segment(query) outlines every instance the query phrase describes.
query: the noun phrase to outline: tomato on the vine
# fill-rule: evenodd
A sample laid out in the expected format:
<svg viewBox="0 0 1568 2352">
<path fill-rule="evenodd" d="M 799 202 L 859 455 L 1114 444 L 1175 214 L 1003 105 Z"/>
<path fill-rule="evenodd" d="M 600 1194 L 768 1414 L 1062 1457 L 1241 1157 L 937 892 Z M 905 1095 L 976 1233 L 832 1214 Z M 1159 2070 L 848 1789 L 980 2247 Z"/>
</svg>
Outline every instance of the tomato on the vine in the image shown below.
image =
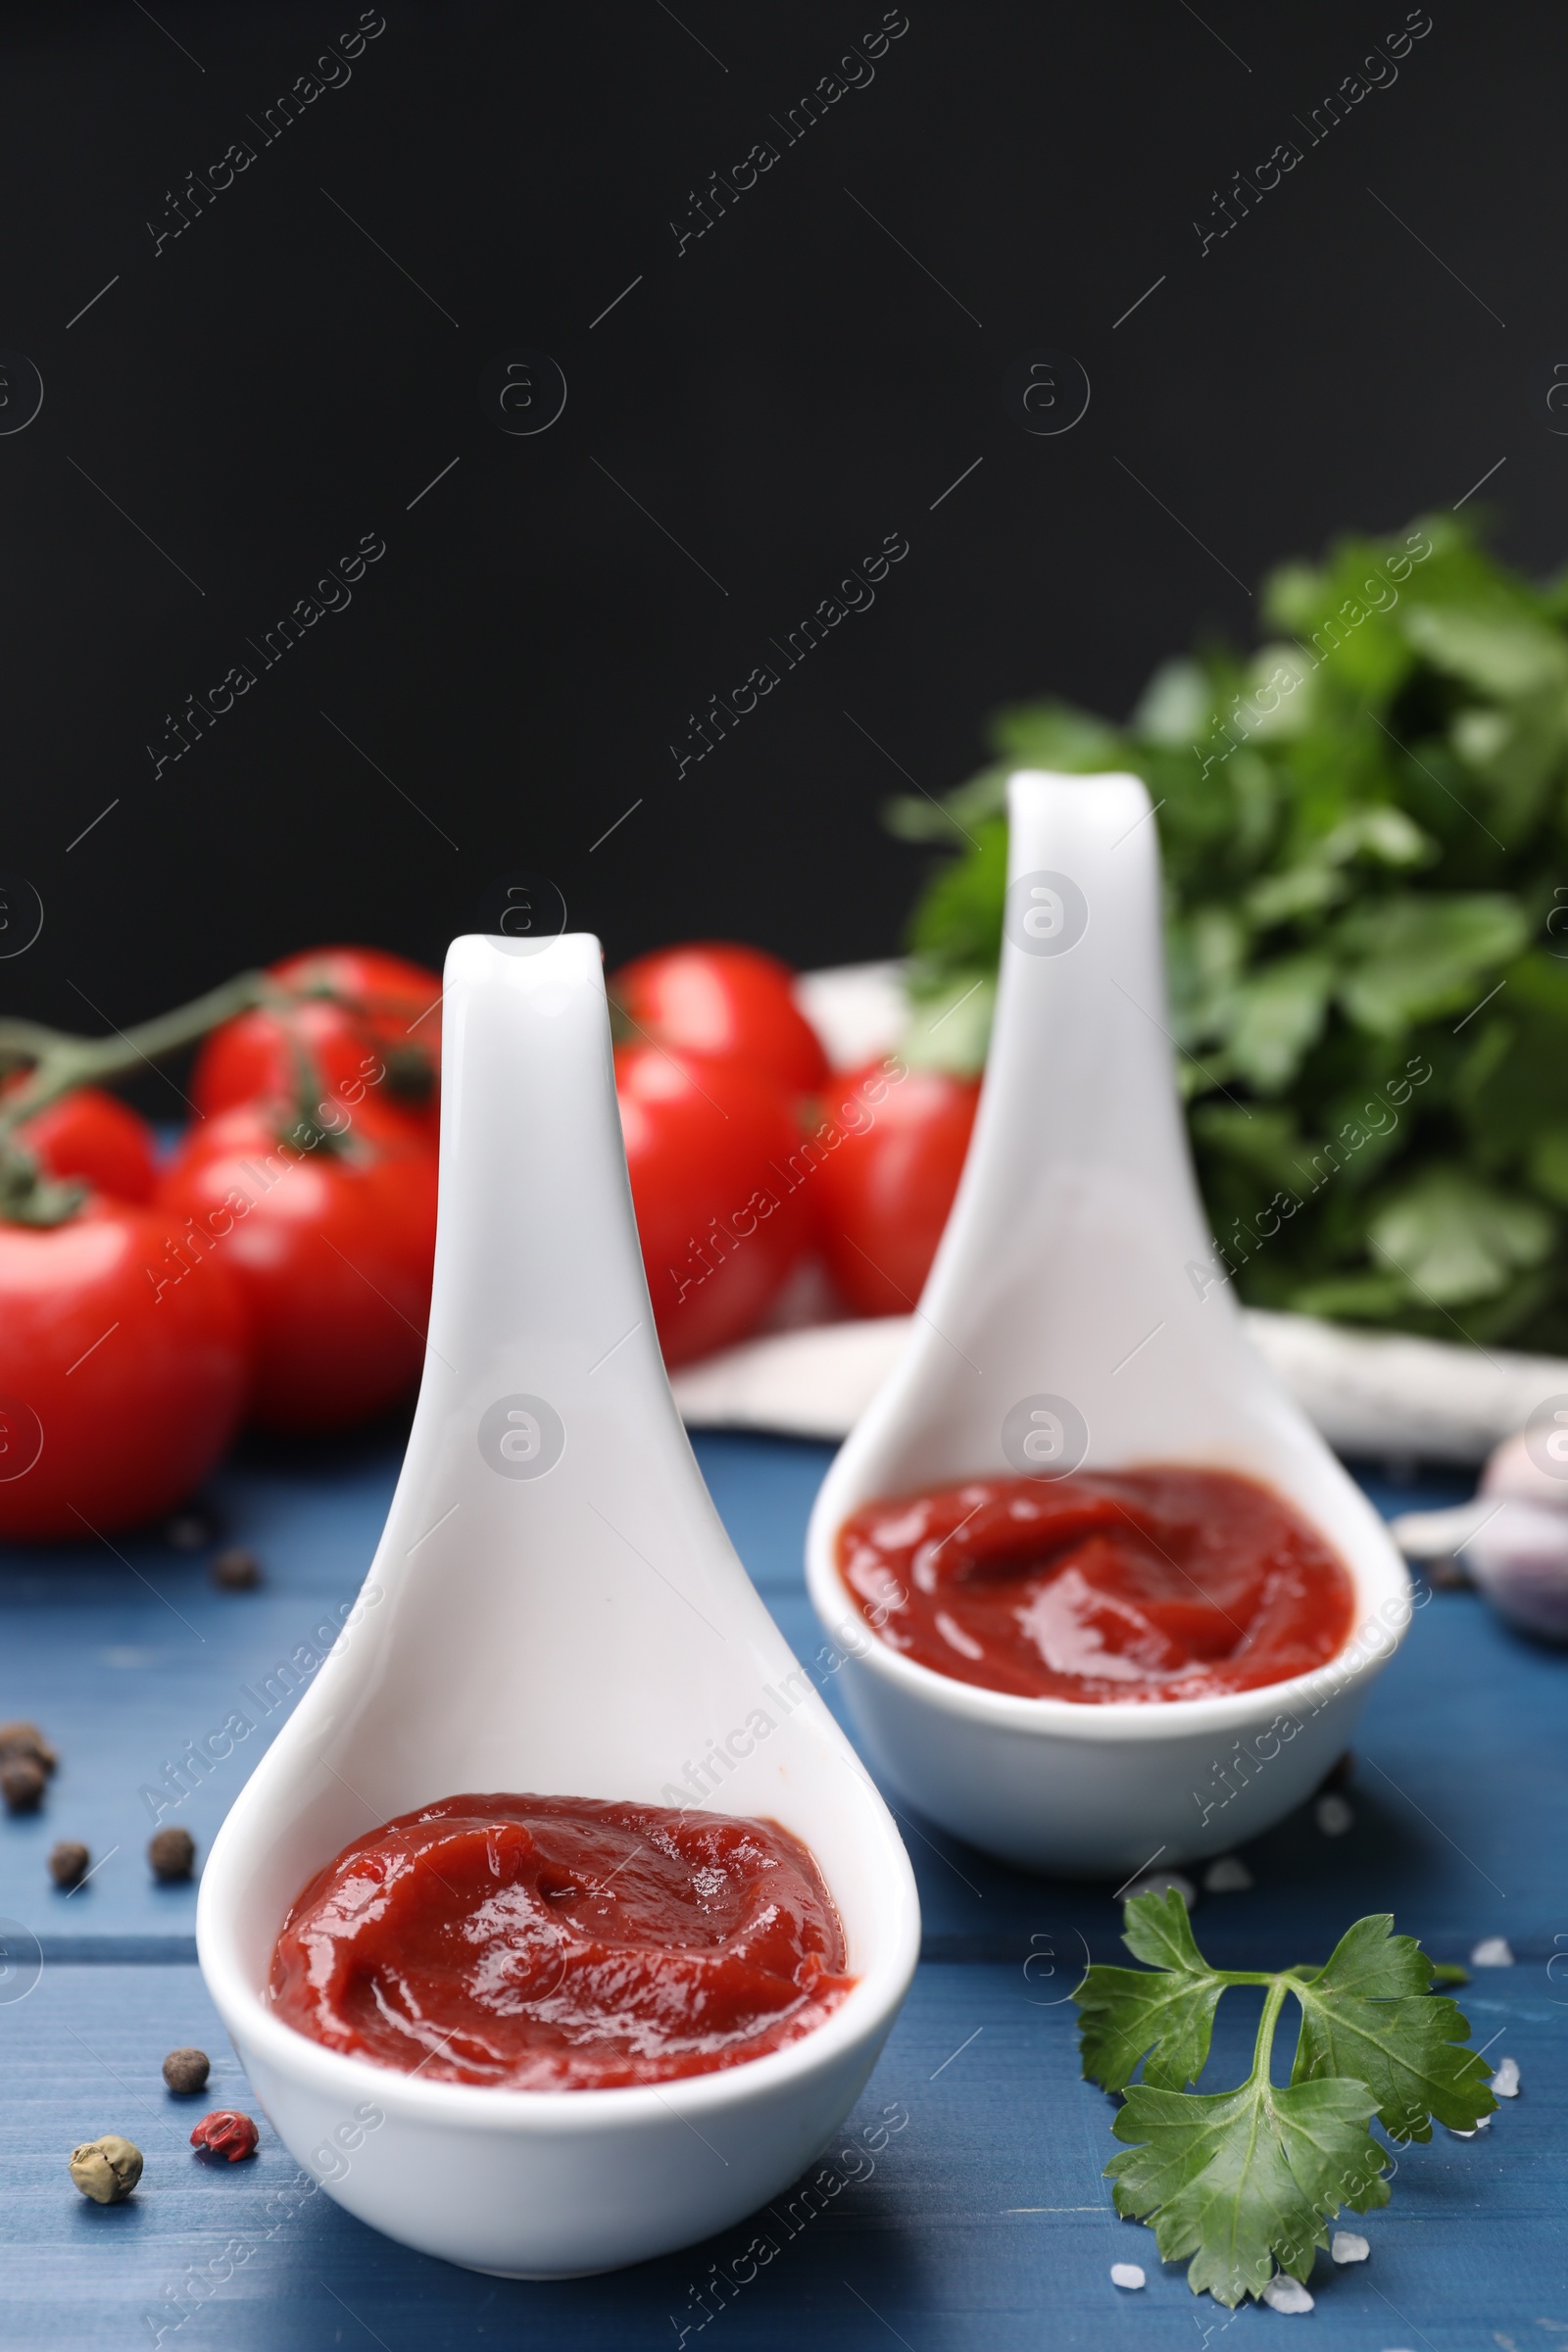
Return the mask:
<svg viewBox="0 0 1568 2352">
<path fill-rule="evenodd" d="M 16 1138 L 32 1155 L 45 1175 L 60 1180 L 79 1178 L 97 1192 L 122 1200 L 144 1202 L 151 1199 L 157 1184 L 157 1164 L 152 1129 L 131 1107 L 99 1088 L 83 1086 L 60 1098 L 18 1125 Z M 18 1080 L 5 1090 L 8 1094 L 24 1081 Z"/>
<path fill-rule="evenodd" d="M 157 1210 L 97 1199 L 58 1224 L 0 1223 L 0 1537 L 15 1540 L 87 1538 L 145 1521 L 176 1504 L 213 1465 L 232 1436 L 243 1408 L 249 1369 L 247 1323 L 242 1298 L 227 1266 L 212 1259 L 170 1281 L 170 1221 Z"/>
<path fill-rule="evenodd" d="M 415 1131 L 433 1142 L 439 1125 L 440 976 L 383 951 L 332 947 L 292 956 L 269 967 L 268 976 L 290 995 L 292 1003 L 244 1011 L 213 1032 L 198 1053 L 191 1083 L 192 1098 L 204 1115 L 261 1100 L 291 1099 L 301 1090 L 301 1053 L 328 1091 L 370 1083 L 382 1107 L 396 1112 Z"/>
<path fill-rule="evenodd" d="M 616 1088 L 632 1196 L 657 1327 L 666 1363 L 673 1367 L 746 1336 L 786 1283 L 809 1238 L 800 1132 L 786 1097 L 745 1063 L 637 1045 L 615 1054 Z"/>
<path fill-rule="evenodd" d="M 434 1153 L 369 1098 L 353 1107 L 337 1099 L 320 1105 L 329 1132 L 285 1107 L 252 1102 L 218 1114 L 190 1133 L 160 1185 L 159 1203 L 182 1235 L 181 1250 L 224 1260 L 243 1294 L 251 1326 L 250 1415 L 273 1430 L 313 1431 L 348 1427 L 395 1403 L 415 1381 L 422 1361 L 434 1249 L 437 1170 Z"/>
<path fill-rule="evenodd" d="M 628 1044 L 652 1042 L 675 1051 L 736 1058 L 794 1094 L 808 1093 L 826 1080 L 828 1063 L 817 1036 L 794 1001 L 791 969 L 775 957 L 746 946 L 700 942 L 647 955 L 623 966 L 606 983 L 619 1031 Z"/>
<path fill-rule="evenodd" d="M 908 1313 L 920 1295 L 954 1200 L 968 1147 L 979 1096 L 979 1081 L 937 1070 L 909 1069 L 895 1058 L 836 1077 L 827 1101 L 841 1139 L 816 1172 L 819 1246 L 844 1302 L 863 1316 Z"/>
</svg>

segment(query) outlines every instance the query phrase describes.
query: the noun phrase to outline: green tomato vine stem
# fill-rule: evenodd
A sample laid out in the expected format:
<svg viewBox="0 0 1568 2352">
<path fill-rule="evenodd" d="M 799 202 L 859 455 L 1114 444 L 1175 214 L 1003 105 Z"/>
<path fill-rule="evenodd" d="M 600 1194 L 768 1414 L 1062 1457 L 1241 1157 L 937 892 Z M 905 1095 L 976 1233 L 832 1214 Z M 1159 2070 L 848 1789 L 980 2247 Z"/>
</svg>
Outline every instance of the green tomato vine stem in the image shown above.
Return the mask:
<svg viewBox="0 0 1568 2352">
<path fill-rule="evenodd" d="M 64 1222 L 79 1206 L 85 1188 L 76 1182 L 57 1183 L 44 1176 L 18 1132 L 24 1122 L 76 1089 L 120 1076 L 193 1044 L 234 1016 L 263 1005 L 286 1012 L 296 1004 L 295 995 L 263 972 L 251 970 L 239 974 L 182 1006 L 103 1038 L 83 1038 L 25 1018 L 0 1019 L 0 1069 L 21 1065 L 28 1069 L 24 1081 L 0 1100 L 0 1218 L 43 1228 Z M 294 1041 L 303 1091 L 320 1092 L 315 1062 L 301 1041 Z"/>
<path fill-rule="evenodd" d="M 0 1103 L 0 1138 L 11 1134 L 18 1125 L 74 1089 L 125 1073 L 198 1041 L 221 1023 L 261 1004 L 289 1003 L 288 994 L 263 973 L 249 970 L 180 1007 L 101 1039 L 83 1038 L 25 1020 L 0 1020 L 0 1058 L 32 1064 L 26 1082 Z"/>
</svg>

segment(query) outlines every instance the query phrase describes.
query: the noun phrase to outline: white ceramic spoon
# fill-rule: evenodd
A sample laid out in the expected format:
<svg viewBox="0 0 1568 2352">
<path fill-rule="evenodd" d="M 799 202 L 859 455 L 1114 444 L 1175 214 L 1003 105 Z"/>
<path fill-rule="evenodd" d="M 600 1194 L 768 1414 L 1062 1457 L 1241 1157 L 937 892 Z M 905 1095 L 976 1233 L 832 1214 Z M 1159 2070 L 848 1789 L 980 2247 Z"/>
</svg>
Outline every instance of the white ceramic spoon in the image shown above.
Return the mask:
<svg viewBox="0 0 1568 2352">
<path fill-rule="evenodd" d="M 347 2209 L 402 2241 L 467 2266 L 514 2276 L 567 2276 L 633 2262 L 703 2238 L 770 2199 L 819 2152 L 858 2095 L 908 1986 L 920 1932 L 912 1875 L 891 1817 L 749 1583 L 709 1497 L 668 1393 L 638 1250 L 617 1115 L 600 949 L 590 936 L 544 943 L 472 936 L 454 942 L 446 965 L 439 1232 L 426 1369 L 407 1457 L 369 1579 L 337 1645 L 231 1810 L 206 1866 L 197 1915 L 200 1964 L 259 2098 L 289 2149 Z M 814 1853 L 844 1920 L 857 1986 L 820 2030 L 758 2061 L 654 2087 L 540 2094 L 437 2082 L 334 2053 L 280 2023 L 264 2001 L 273 1941 L 292 1898 L 349 1839 L 394 1816 L 453 1793 L 496 1789 L 693 1805 L 778 1820 Z"/>
<path fill-rule="evenodd" d="M 1409 1618 L 1408 1577 L 1377 1514 L 1252 1351 L 1215 1259 L 1191 1170 L 1165 1012 L 1157 839 L 1146 788 L 1133 776 L 1019 774 L 1011 780 L 1009 879 L 996 1024 L 972 1148 L 906 1354 L 833 1464 L 810 1521 L 807 1564 L 814 1606 L 834 1638 L 857 1650 L 845 1687 L 870 1754 L 928 1816 L 983 1847 L 1027 1867 L 1117 1876 L 1229 1846 L 1284 1815 L 1308 1793 L 1344 1748 L 1371 1677 Z M 863 1502 L 984 1474 L 1071 1469 L 1172 1462 L 1231 1469 L 1269 1484 L 1296 1503 L 1338 1548 L 1355 1581 L 1358 1635 L 1340 1660 L 1314 1677 L 1197 1701 L 1098 1704 L 1011 1696 L 939 1675 L 868 1636 L 834 1564 L 837 1531 Z"/>
</svg>

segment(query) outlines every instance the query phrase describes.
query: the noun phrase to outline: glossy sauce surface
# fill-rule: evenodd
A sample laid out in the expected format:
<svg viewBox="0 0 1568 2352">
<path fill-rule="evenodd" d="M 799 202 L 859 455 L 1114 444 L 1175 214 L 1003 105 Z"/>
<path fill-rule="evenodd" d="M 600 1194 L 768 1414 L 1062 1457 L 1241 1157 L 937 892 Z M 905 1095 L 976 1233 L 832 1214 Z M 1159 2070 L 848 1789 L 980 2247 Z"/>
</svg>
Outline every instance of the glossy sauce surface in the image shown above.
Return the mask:
<svg viewBox="0 0 1568 2352">
<path fill-rule="evenodd" d="M 963 1682 L 1018 1695 L 1094 1703 L 1158 1701 L 1248 1690 L 1308 1671 L 1335 1655 L 1349 1636 L 1354 1589 L 1340 1556 L 1286 1499 L 1252 1481 L 1217 1470 L 1152 1466 L 1058 1479 L 990 1478 L 865 1505 L 839 1531 L 838 1560 L 846 1584 L 880 1640 L 928 1668 Z"/>
<path fill-rule="evenodd" d="M 271 2007 L 291 2026 L 330 2047 L 437 2081 L 548 2090 L 621 2087 L 709 2072 L 773 2051 L 820 2025 L 851 1987 L 842 1924 L 812 1855 L 776 1823 L 630 1803 L 502 1793 L 459 1795 L 398 1818 L 353 1841 L 300 1892 L 276 1940 L 270 1988 Z"/>
</svg>

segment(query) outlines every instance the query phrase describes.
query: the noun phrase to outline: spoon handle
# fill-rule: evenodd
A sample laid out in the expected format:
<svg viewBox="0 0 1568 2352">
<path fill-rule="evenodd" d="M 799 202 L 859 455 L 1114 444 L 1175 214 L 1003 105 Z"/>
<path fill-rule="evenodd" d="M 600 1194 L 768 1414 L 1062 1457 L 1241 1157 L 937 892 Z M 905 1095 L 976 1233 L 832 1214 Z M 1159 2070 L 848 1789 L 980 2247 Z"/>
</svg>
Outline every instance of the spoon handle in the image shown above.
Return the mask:
<svg viewBox="0 0 1568 2352">
<path fill-rule="evenodd" d="M 1207 1254 L 1205 1226 L 1193 1178 L 1172 1066 L 1177 1051 L 1166 1007 L 1158 840 L 1148 793 L 1140 779 L 1122 773 L 1074 778 L 1024 772 L 1009 785 L 1010 856 L 997 1030 L 993 1053 L 995 1116 L 1011 1134 L 1020 1160 L 1070 1162 L 1090 1184 L 1098 1174 L 1132 1182 L 1181 1255 Z"/>
<path fill-rule="evenodd" d="M 1147 791 L 1133 775 L 1065 776 L 1025 771 L 1009 783 L 1009 863 L 996 1023 L 973 1139 L 952 1214 L 917 1311 L 916 1341 L 868 1418 L 854 1458 L 887 1449 L 881 1492 L 981 1468 L 1035 1468 L 1040 1430 L 1061 1432 L 1060 1467 L 1141 1459 L 1218 1457 L 1239 1424 L 1260 1418 L 1275 1427 L 1283 1409 L 1245 1343 L 1232 1288 L 1214 1250 L 1195 1178 L 1172 1066 L 1177 1054 L 1165 1004 L 1158 839 Z"/>
<path fill-rule="evenodd" d="M 979 1116 L 961 1188 L 925 1305 L 940 1322 L 944 1302 L 960 1313 L 983 1257 L 1002 1270 L 1060 1260 L 1063 1234 L 1086 1220 L 1109 1246 L 1111 1264 L 1095 1269 L 1114 1286 L 1117 1256 L 1156 1255 L 1173 1274 L 1211 1255 L 1171 1069 L 1175 1052 L 1165 1002 L 1158 842 L 1147 790 L 1133 775 L 1062 776 L 1025 771 L 1009 784 L 1009 863 L 997 1013 Z M 1113 1198 L 1126 1227 L 1122 1250 L 1104 1217 Z"/>
<path fill-rule="evenodd" d="M 470 934 L 454 942 L 447 959 L 444 1002 L 446 1075 L 442 1109 L 441 1191 L 429 1348 L 464 1379 L 518 1376 L 547 1360 L 574 1391 L 606 1350 L 641 1325 L 643 1373 L 651 1372 L 652 1318 L 621 1147 L 600 950 L 589 934 L 569 934 L 540 943 Z"/>
<path fill-rule="evenodd" d="M 678 1686 L 686 1652 L 710 1656 L 743 1629 L 736 1652 L 791 1662 L 725 1538 L 671 1396 L 654 1321 L 626 1170 L 600 945 L 584 933 L 536 942 L 470 934 L 452 943 L 445 969 L 441 1182 L 428 1351 L 410 1444 L 376 1567 L 387 1589 L 428 1590 L 438 1609 L 471 1609 L 473 1626 L 495 1625 L 499 1591 L 527 1588 L 530 1635 L 544 1654 L 571 1660 L 583 1648 L 585 1595 L 604 1594 L 623 1640 L 655 1661 L 666 1637 L 680 1654 L 667 1675 Z M 661 1720 L 642 1743 L 663 1756 L 682 1735 Z M 610 1632 L 596 1625 L 597 1661 L 606 1664 Z M 563 1700 L 578 1686 L 565 1674 L 556 1686 Z M 587 1788 L 586 1762 L 567 1788 Z"/>
</svg>

